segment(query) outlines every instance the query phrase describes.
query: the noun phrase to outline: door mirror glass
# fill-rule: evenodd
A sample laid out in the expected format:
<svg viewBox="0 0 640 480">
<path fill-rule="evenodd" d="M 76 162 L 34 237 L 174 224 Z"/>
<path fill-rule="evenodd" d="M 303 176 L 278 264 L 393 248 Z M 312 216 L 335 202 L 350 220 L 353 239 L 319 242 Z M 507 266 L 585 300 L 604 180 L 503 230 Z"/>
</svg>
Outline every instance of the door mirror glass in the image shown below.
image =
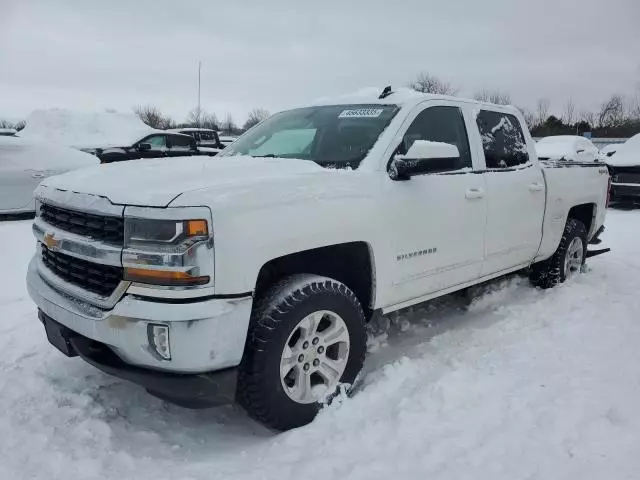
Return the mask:
<svg viewBox="0 0 640 480">
<path fill-rule="evenodd" d="M 138 145 L 138 150 L 141 151 L 147 151 L 151 150 L 151 144 L 149 143 L 142 143 Z"/>
<path fill-rule="evenodd" d="M 457 164 L 460 158 L 460 154 L 457 146 L 452 144 L 422 140 L 415 140 L 405 155 L 396 155 L 390 166 L 390 174 L 392 179 L 397 180 L 408 180 L 411 176 L 423 174 L 443 172 L 452 170 L 451 166 Z"/>
</svg>

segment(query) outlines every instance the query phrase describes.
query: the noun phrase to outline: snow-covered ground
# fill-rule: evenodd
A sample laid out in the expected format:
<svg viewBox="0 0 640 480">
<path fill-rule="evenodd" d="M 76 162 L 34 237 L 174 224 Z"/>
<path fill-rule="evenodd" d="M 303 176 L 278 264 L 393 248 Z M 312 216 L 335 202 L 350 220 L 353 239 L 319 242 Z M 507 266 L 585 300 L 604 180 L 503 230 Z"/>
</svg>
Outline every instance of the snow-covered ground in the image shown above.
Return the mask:
<svg viewBox="0 0 640 480">
<path fill-rule="evenodd" d="M 477 299 L 467 311 L 454 296 L 392 319 L 387 335 L 373 340 L 364 383 L 358 394 L 324 410 L 312 425 L 279 436 L 247 419 L 240 410 L 232 406 L 203 411 L 187 411 L 152 398 L 138 387 L 110 377 L 75 359 L 67 359 L 48 345 L 24 286 L 25 268 L 34 247 L 28 221 L 0 223 L 0 479 L 8 479 L 302 479 L 534 479 L 638 479 L 640 459 L 640 212 L 611 211 L 608 215 L 605 238 L 613 253 L 590 260 L 590 272 L 556 289 L 545 291 L 531 289 L 526 281 L 515 276 Z"/>
</svg>

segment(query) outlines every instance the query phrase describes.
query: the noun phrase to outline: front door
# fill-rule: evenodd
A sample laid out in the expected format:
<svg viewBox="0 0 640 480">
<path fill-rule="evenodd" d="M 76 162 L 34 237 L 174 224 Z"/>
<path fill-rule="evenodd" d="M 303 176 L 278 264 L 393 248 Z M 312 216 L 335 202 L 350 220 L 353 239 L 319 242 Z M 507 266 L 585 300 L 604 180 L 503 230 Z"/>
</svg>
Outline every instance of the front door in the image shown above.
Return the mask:
<svg viewBox="0 0 640 480">
<path fill-rule="evenodd" d="M 450 159 L 449 169 L 439 168 L 437 172 L 413 176 L 407 181 L 389 181 L 390 223 L 393 229 L 389 232 L 395 267 L 392 303 L 401 303 L 469 281 L 479 276 L 483 260 L 486 211 L 484 176 L 473 173 L 473 162 L 463 113 L 460 107 L 440 102 L 429 102 L 427 107 L 419 111 L 404 134 L 401 143 L 394 154 L 405 154 L 413 142 L 419 139 L 456 145 L 460 154 L 459 159 Z"/>
<path fill-rule="evenodd" d="M 136 154 L 138 158 L 157 158 L 166 156 L 168 150 L 166 136 L 165 134 L 154 134 L 140 141 L 139 144 L 148 144 L 152 147 L 147 150 L 141 150 Z"/>
</svg>

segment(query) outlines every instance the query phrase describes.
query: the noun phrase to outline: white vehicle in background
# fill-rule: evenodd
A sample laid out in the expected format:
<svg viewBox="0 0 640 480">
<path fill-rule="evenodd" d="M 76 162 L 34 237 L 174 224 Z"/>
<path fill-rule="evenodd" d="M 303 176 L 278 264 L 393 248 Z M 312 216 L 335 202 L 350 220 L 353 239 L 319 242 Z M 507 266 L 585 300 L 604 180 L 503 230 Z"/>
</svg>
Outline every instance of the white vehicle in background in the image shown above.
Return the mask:
<svg viewBox="0 0 640 480">
<path fill-rule="evenodd" d="M 597 147 L 588 139 L 582 136 L 564 135 L 559 135 L 541 138 L 535 145 L 539 160 L 557 160 L 579 162 L 595 162 L 600 160 L 599 151 Z"/>
<path fill-rule="evenodd" d="M 606 162 L 608 158 L 613 156 L 615 154 L 622 144 L 620 143 L 612 143 L 606 145 L 600 149 L 600 157 L 601 161 Z"/>
<path fill-rule="evenodd" d="M 0 214 L 14 214 L 34 212 L 35 208 L 34 191 L 41 181 L 47 177 L 98 164 L 99 160 L 92 155 L 59 145 L 28 140 L 18 137 L 0 136 Z"/>
<path fill-rule="evenodd" d="M 611 200 L 619 202 L 636 202 L 640 201 L 640 135 L 639 133 L 622 144 L 617 145 L 616 153 L 605 160 L 611 173 Z"/>
<path fill-rule="evenodd" d="M 254 418 L 282 431 L 311 422 L 324 400 L 341 385 L 352 386 L 362 368 L 366 352 L 366 323 L 376 317 L 527 268 L 535 285 L 549 288 L 581 271 L 589 243 L 595 243 L 604 227 L 609 170 L 601 163 L 539 162 L 523 117 L 516 108 L 387 88 L 379 95 L 346 98 L 275 114 L 244 134 L 212 161 L 202 158 L 147 160 L 107 165 L 47 180 L 37 190 L 38 210 L 33 229 L 39 245 L 28 270 L 27 283 L 49 341 L 67 356 L 78 356 L 104 371 L 140 384 L 156 396 L 186 406 L 211 406 L 235 397 Z"/>
</svg>

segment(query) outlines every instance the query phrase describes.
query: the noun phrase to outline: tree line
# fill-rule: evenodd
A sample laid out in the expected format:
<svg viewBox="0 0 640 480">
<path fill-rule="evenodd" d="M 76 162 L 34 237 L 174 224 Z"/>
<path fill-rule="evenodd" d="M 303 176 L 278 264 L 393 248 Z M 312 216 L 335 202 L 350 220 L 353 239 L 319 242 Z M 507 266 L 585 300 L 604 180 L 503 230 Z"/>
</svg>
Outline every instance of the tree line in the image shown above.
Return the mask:
<svg viewBox="0 0 640 480">
<path fill-rule="evenodd" d="M 523 114 L 525 120 L 533 136 L 546 136 L 566 134 L 581 135 L 586 132 L 591 132 L 593 137 L 630 137 L 640 132 L 640 83 L 636 88 L 634 93 L 627 95 L 615 93 L 601 103 L 596 111 L 584 110 L 578 111 L 575 103 L 571 97 L 565 103 L 560 114 L 556 115 L 550 113 L 551 106 L 549 100 L 544 98 L 538 100 L 534 110 L 516 105 Z M 459 89 L 450 83 L 443 80 L 436 76 L 426 72 L 420 72 L 408 86 L 413 89 L 420 92 L 454 96 L 458 95 Z M 489 89 L 483 88 L 473 94 L 473 99 L 502 105 L 513 104 L 510 93 L 496 89 Z"/>
<path fill-rule="evenodd" d="M 256 108 L 250 111 L 247 119 L 242 126 L 237 125 L 232 115 L 228 113 L 221 122 L 214 113 L 210 113 L 198 108 L 191 110 L 184 122 L 177 122 L 169 116 L 163 114 L 159 108 L 150 104 L 145 105 L 138 105 L 133 108 L 134 113 L 146 124 L 152 128 L 161 129 L 193 127 L 214 129 L 226 134 L 235 135 L 240 134 L 265 119 L 270 115 L 268 111 L 262 108 Z"/>
</svg>

